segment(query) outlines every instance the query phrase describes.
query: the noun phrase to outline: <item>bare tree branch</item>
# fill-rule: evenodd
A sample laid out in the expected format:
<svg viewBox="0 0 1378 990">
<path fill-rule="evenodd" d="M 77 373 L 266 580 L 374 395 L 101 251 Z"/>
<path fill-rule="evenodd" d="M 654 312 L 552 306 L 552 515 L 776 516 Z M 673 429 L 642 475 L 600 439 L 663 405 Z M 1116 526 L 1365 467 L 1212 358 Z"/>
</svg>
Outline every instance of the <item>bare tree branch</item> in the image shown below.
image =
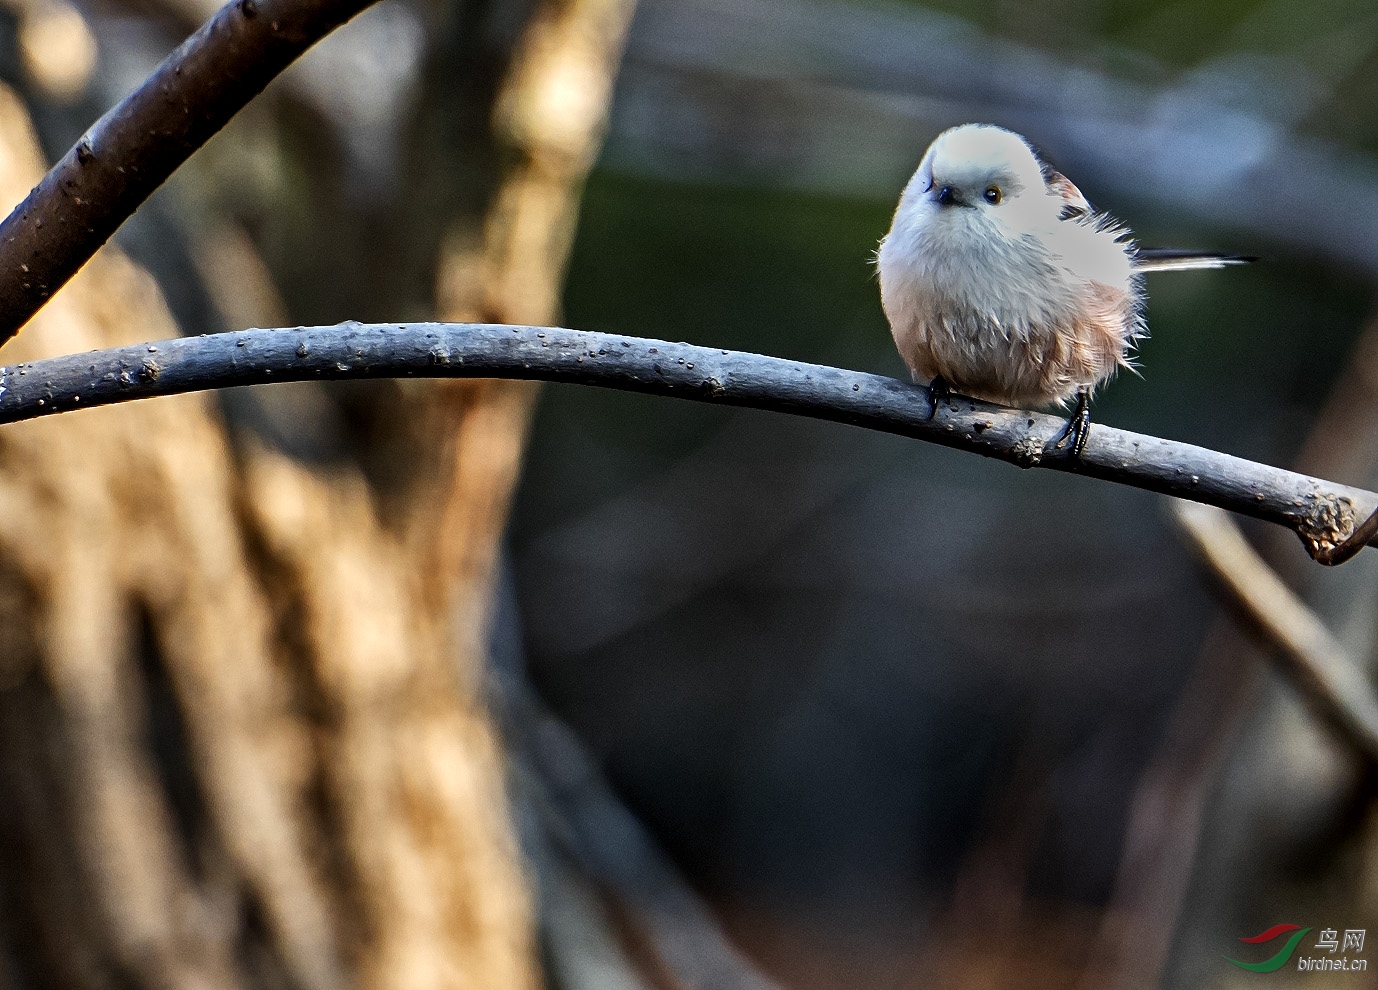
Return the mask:
<svg viewBox="0 0 1378 990">
<path fill-rule="evenodd" d="M 1037 466 L 1085 475 L 1225 508 L 1291 528 L 1314 556 L 1325 556 L 1378 506 L 1378 494 L 1325 481 L 1188 444 L 1095 425 L 1080 460 L 1052 446 L 1064 423 L 1057 417 L 955 397 L 929 416 L 929 390 L 885 377 L 735 351 L 562 328 L 455 323 L 345 324 L 341 326 L 241 331 L 111 349 L 0 368 L 0 424 L 86 407 L 198 390 L 296 380 L 402 377 L 479 377 L 559 381 L 785 412 L 855 425 L 924 440 L 1029 467 Z"/>
<path fill-rule="evenodd" d="M 141 86 L 97 121 L 0 225 L 0 344 L 7 340 L 66 283 L 111 235 L 176 169 L 307 48 L 373 2 L 369 0 L 232 0 L 173 52 Z"/>
<path fill-rule="evenodd" d="M 1378 761 L 1378 698 L 1362 672 L 1362 667 L 1335 638 L 1310 608 L 1288 588 L 1251 546 L 1230 517 L 1211 508 L 1178 503 L 1173 515 L 1205 562 L 1266 645 L 1278 651 L 1284 672 L 1346 741 L 1371 761 Z"/>
</svg>

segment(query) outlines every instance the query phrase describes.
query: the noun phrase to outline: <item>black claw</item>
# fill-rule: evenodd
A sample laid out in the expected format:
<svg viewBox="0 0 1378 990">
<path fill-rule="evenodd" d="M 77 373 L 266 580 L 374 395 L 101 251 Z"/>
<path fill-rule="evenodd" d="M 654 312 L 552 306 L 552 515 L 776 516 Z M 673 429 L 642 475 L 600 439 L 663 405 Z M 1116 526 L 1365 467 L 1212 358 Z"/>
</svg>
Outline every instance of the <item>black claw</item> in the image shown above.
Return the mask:
<svg viewBox="0 0 1378 990">
<path fill-rule="evenodd" d="M 1089 437 L 1090 421 L 1089 403 L 1090 399 L 1089 389 L 1080 389 L 1077 393 L 1076 405 L 1070 418 L 1053 445 L 1054 449 L 1063 448 L 1070 440 L 1069 452 L 1073 458 L 1080 459 Z"/>
<path fill-rule="evenodd" d="M 930 419 L 935 417 L 939 405 L 950 400 L 952 396 L 951 386 L 942 375 L 933 378 L 928 387 L 929 395 Z"/>
</svg>

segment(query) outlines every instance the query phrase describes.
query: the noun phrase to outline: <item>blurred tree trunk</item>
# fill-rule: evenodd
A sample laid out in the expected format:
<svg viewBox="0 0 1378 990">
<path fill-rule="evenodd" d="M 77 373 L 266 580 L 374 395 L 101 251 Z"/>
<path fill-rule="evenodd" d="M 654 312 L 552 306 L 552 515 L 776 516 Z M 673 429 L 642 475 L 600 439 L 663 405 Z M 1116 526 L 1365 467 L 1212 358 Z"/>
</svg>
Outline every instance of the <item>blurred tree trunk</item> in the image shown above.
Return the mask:
<svg viewBox="0 0 1378 990">
<path fill-rule="evenodd" d="M 530 987 L 537 983 L 529 900 L 506 813 L 501 752 L 482 699 L 482 666 L 492 571 L 534 394 L 520 383 L 407 383 L 368 388 L 295 387 L 230 400 L 231 422 L 270 423 L 266 435 L 229 427 L 213 397 L 187 396 L 54 418 L 0 432 L 0 987 Z M 199 264 L 224 317 L 368 318 L 373 312 L 328 312 L 320 286 L 337 286 L 351 305 L 374 289 L 394 320 L 420 312 L 542 322 L 554 319 L 582 181 L 599 147 L 631 0 L 548 0 L 536 6 L 506 54 L 481 51 L 474 4 L 429 12 L 441 42 L 430 51 L 401 185 L 374 215 L 376 237 L 330 238 L 359 216 L 326 167 L 286 193 L 312 204 L 265 200 L 266 224 L 304 217 L 294 228 L 256 226 L 232 209 L 197 221 Z M 150 276 L 107 249 L 4 352 L 8 362 L 178 333 Z M 17 202 L 42 172 L 24 108 L 0 90 L 0 199 Z M 345 453 L 305 462 L 254 437 L 309 428 L 316 415 L 344 423 Z M 280 93 L 239 131 L 289 146 L 302 110 Z M 157 375 L 157 354 L 151 347 L 141 374 Z M 220 163 L 238 152 L 220 140 Z M 213 175 L 217 151 L 198 167 Z"/>
</svg>

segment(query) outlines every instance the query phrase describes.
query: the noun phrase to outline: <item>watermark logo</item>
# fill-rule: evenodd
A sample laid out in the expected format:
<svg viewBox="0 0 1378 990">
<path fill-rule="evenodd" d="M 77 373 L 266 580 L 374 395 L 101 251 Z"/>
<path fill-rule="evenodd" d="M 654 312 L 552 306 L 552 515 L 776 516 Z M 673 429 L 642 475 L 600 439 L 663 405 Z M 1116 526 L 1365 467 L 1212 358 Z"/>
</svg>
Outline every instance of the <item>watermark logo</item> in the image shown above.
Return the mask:
<svg viewBox="0 0 1378 990">
<path fill-rule="evenodd" d="M 1271 942 L 1286 934 L 1292 933 L 1285 943 L 1272 957 L 1260 962 L 1251 963 L 1238 960 L 1226 956 L 1227 961 L 1242 969 L 1260 973 L 1274 972 L 1287 963 L 1304 937 L 1314 929 L 1291 924 L 1278 924 L 1253 937 L 1241 937 L 1240 941 L 1249 944 L 1263 944 Z"/>
<path fill-rule="evenodd" d="M 1365 929 L 1345 929 L 1342 935 L 1338 929 L 1323 928 L 1313 948 L 1329 954 L 1321 956 L 1298 956 L 1296 969 L 1303 971 L 1361 972 L 1367 970 L 1367 959 L 1349 957 L 1349 951 L 1358 957 L 1363 952 L 1366 933 Z M 1239 938 L 1241 942 L 1252 945 L 1275 943 L 1284 936 L 1288 936 L 1271 957 L 1259 962 L 1246 962 L 1225 956 L 1226 960 L 1239 968 L 1259 973 L 1271 973 L 1280 969 L 1290 961 L 1298 947 L 1314 928 L 1306 928 L 1293 924 L 1278 924 L 1255 936 Z"/>
</svg>

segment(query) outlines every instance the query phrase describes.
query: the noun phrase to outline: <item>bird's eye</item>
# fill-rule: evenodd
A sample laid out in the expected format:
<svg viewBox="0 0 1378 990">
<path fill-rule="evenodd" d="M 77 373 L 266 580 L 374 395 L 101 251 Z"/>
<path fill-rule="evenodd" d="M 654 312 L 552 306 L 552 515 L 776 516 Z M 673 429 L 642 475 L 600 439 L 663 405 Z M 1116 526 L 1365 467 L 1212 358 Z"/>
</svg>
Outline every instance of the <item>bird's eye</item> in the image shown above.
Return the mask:
<svg viewBox="0 0 1378 990">
<path fill-rule="evenodd" d="M 998 205 L 1002 200 L 1002 190 L 997 186 L 992 186 L 986 188 L 983 195 L 985 200 L 992 205 Z"/>
</svg>

